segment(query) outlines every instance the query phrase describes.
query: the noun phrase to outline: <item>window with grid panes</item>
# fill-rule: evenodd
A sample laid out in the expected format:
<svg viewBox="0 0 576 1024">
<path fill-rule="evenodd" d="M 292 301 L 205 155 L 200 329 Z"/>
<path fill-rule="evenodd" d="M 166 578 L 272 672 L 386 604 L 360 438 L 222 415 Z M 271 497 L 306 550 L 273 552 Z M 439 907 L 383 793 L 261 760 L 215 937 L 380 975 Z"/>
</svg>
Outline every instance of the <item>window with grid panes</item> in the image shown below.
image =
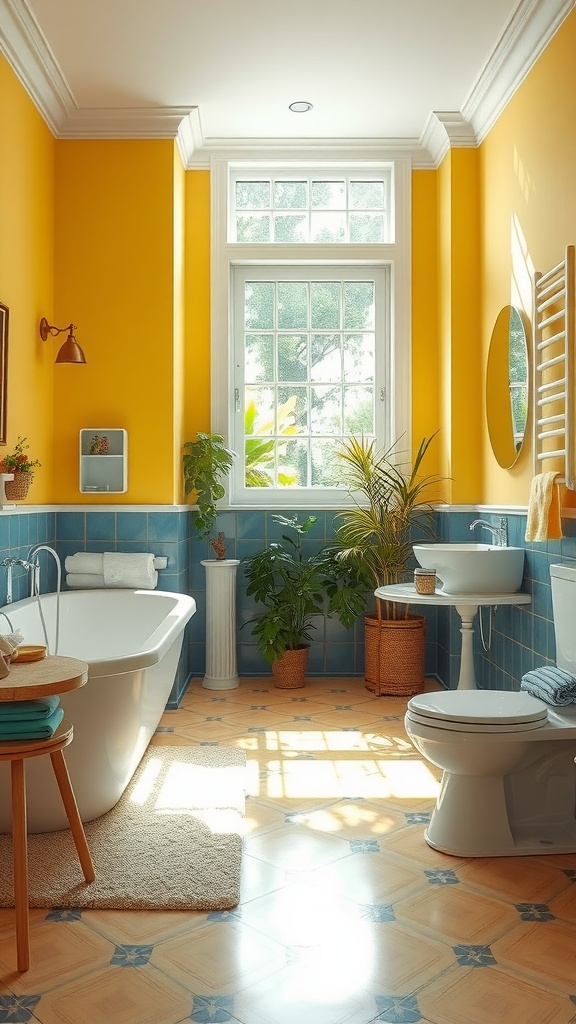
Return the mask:
<svg viewBox="0 0 576 1024">
<path fill-rule="evenodd" d="M 389 443 L 398 423 L 393 346 L 398 307 L 395 285 L 398 275 L 396 224 L 394 218 L 394 168 L 392 164 L 357 168 L 276 168 L 228 166 L 227 233 L 218 250 L 214 325 L 224 324 L 223 298 L 226 294 L 227 375 L 216 355 L 224 356 L 221 340 L 213 346 L 213 427 L 224 432 L 237 455 L 230 483 L 230 506 L 307 507 L 342 505 L 343 491 L 337 454 L 340 441 L 354 434 L 376 439 L 378 444 Z"/>
</svg>

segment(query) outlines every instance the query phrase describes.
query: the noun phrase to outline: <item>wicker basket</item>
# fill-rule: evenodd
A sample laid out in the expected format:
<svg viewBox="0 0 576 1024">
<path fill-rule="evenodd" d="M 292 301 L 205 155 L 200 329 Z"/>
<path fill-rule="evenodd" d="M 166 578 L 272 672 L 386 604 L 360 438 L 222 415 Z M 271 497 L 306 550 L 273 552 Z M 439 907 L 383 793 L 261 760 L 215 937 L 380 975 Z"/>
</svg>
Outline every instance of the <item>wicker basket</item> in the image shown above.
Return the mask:
<svg viewBox="0 0 576 1024">
<path fill-rule="evenodd" d="M 278 688 L 304 688 L 308 663 L 309 646 L 284 651 L 281 657 L 272 663 L 273 685 Z"/>
<path fill-rule="evenodd" d="M 378 695 L 412 696 L 423 691 L 425 670 L 425 648 L 426 618 L 422 616 L 410 616 L 406 619 L 396 620 L 379 619 L 375 616 L 365 616 L 365 687 Z"/>
<path fill-rule="evenodd" d="M 5 481 L 5 492 L 6 498 L 10 501 L 22 500 L 26 498 L 31 481 L 31 474 L 23 472 L 14 472 L 14 479 Z"/>
</svg>

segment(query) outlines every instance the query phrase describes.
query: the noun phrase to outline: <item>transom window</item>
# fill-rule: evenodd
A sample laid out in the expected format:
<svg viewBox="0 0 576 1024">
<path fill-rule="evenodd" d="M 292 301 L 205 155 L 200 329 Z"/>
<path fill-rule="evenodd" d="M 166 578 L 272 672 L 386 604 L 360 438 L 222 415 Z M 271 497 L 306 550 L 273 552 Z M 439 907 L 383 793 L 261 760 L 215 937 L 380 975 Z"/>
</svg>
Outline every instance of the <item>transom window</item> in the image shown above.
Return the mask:
<svg viewBox="0 0 576 1024">
<path fill-rule="evenodd" d="M 337 452 L 341 441 L 353 435 L 373 438 L 383 447 L 402 435 L 409 444 L 409 219 L 406 212 L 409 193 L 409 161 L 350 162 L 345 168 L 329 162 L 308 165 L 248 163 L 215 157 L 212 164 L 213 257 L 212 268 L 212 429 L 222 432 L 237 455 L 230 478 L 229 507 L 311 508 L 341 506 L 346 499 Z"/>
<path fill-rule="evenodd" d="M 390 241 L 390 169 L 385 169 L 377 176 L 372 172 L 349 174 L 316 174 L 244 176 L 233 174 L 232 187 L 233 205 L 232 240 L 249 244 L 288 243 L 344 244 L 349 243 L 376 244 Z"/>
</svg>

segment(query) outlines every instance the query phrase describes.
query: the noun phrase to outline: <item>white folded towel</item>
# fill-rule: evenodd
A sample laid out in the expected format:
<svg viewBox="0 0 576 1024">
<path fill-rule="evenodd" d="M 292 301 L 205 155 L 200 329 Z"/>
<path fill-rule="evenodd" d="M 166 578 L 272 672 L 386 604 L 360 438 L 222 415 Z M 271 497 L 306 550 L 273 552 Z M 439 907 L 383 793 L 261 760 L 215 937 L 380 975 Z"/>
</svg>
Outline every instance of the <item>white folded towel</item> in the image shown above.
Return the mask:
<svg viewBox="0 0 576 1024">
<path fill-rule="evenodd" d="M 103 574 L 89 573 L 68 573 L 66 576 L 66 583 L 71 589 L 78 588 L 82 589 L 99 588 L 105 588 L 105 583 Z"/>
<path fill-rule="evenodd" d="M 141 589 L 154 589 L 158 581 L 158 574 L 154 567 L 154 558 L 153 554 L 137 553 L 105 552 L 103 556 L 103 571 L 105 586 Z"/>
</svg>

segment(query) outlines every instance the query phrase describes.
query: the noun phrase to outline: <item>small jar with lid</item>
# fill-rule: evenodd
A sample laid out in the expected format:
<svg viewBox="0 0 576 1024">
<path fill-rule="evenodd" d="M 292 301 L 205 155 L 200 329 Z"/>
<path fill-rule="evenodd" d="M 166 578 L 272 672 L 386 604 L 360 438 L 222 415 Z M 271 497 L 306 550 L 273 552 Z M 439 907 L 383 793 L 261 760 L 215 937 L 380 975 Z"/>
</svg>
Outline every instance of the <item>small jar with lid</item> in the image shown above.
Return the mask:
<svg viewBox="0 0 576 1024">
<path fill-rule="evenodd" d="M 434 594 L 436 589 L 436 571 L 432 569 L 422 568 L 418 568 L 414 570 L 414 581 L 416 592 L 423 595 Z"/>
</svg>

